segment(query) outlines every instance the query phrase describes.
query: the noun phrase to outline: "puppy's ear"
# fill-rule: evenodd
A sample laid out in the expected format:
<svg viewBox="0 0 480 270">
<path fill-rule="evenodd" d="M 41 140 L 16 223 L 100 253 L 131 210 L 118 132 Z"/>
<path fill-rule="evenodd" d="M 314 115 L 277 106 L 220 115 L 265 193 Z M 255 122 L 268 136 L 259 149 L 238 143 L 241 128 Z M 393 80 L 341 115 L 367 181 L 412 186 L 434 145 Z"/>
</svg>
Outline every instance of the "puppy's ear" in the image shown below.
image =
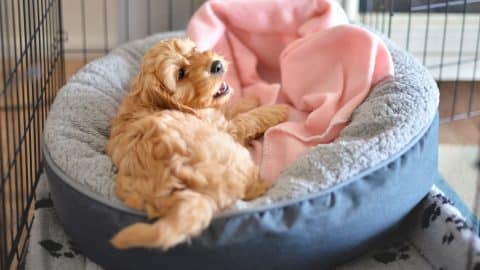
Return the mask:
<svg viewBox="0 0 480 270">
<path fill-rule="evenodd" d="M 185 105 L 180 103 L 169 93 L 168 94 L 168 90 L 162 89 L 162 87 L 160 87 L 160 91 L 157 92 L 159 97 L 162 99 L 162 104 L 164 108 L 169 109 L 173 109 L 181 111 L 187 113 L 196 114 L 192 107 L 191 108 Z"/>
<path fill-rule="evenodd" d="M 173 91 L 176 87 L 177 79 L 178 75 L 178 71 L 175 65 L 171 64 L 164 64 L 162 69 L 160 73 L 161 73 L 161 77 L 163 80 L 162 82 L 167 89 L 165 89 L 166 91 L 171 90 Z M 166 61 L 165 61 L 163 62 L 168 62 Z"/>
<path fill-rule="evenodd" d="M 156 78 L 154 74 L 141 72 L 134 80 L 132 84 L 132 90 L 130 94 L 139 97 L 145 104 L 149 104 L 163 109 L 172 109 L 177 110 L 188 113 L 196 114 L 193 109 L 185 105 L 180 103 L 172 96 L 170 92 L 170 88 L 163 84 Z"/>
<path fill-rule="evenodd" d="M 196 46 L 194 42 L 188 38 L 183 38 L 181 39 L 173 39 L 172 42 L 175 47 L 175 49 L 183 54 L 188 54 L 192 52 Z"/>
</svg>

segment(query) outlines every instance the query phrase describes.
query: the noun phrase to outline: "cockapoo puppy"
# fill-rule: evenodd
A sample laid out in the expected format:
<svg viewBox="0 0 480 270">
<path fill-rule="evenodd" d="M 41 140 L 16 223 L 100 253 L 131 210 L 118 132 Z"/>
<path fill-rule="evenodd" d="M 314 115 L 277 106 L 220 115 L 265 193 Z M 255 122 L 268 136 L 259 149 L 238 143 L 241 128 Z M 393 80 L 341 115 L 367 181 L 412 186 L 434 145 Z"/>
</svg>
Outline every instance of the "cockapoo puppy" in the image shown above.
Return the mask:
<svg viewBox="0 0 480 270">
<path fill-rule="evenodd" d="M 223 58 L 211 51 L 200 52 L 196 50 L 194 43 L 187 39 L 173 39 L 160 42 L 147 51 L 144 57 L 140 72 L 133 82 L 131 90 L 125 98 L 112 122 L 110 138 L 106 149 L 118 170 L 116 181 L 116 195 L 130 207 L 147 212 L 148 218 L 159 218 L 154 224 L 138 223 L 124 228 L 113 237 L 112 242 L 115 247 L 122 249 L 134 247 L 158 247 L 165 250 L 191 238 L 208 226 L 214 214 L 230 206 L 238 199 L 251 200 L 263 194 L 270 186 L 259 176 L 259 169 L 254 163 L 245 145 L 262 134 L 269 128 L 286 120 L 288 107 L 284 105 L 271 105 L 258 107 L 256 99 L 246 99 L 233 106 L 224 106 L 234 91 L 224 80 L 227 65 Z"/>
</svg>

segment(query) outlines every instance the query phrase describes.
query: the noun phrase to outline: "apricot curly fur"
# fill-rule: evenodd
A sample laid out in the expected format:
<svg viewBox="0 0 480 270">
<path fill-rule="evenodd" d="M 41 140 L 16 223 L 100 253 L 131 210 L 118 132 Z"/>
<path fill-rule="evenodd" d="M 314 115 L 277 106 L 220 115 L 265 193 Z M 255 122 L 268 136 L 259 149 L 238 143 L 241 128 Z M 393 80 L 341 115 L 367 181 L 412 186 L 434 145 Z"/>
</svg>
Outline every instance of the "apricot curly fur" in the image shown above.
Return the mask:
<svg viewBox="0 0 480 270">
<path fill-rule="evenodd" d="M 116 180 L 116 194 L 127 206 L 146 212 L 149 218 L 159 218 L 154 224 L 140 223 L 131 225 L 119 231 L 112 239 L 112 245 L 121 249 L 136 247 L 156 247 L 168 249 L 197 235 L 208 226 L 215 213 L 230 206 L 238 199 L 253 199 L 263 194 L 271 186 L 261 179 L 258 169 L 245 146 L 251 140 L 261 135 L 269 128 L 287 119 L 287 107 L 283 105 L 258 106 L 258 100 L 246 99 L 233 106 L 224 106 L 234 91 L 223 82 L 227 64 L 223 58 L 211 51 L 199 52 L 189 39 L 173 39 L 159 42 L 145 54 L 139 75 L 133 80 L 131 90 L 122 103 L 117 114 L 112 121 L 110 136 L 106 150 L 118 170 Z M 219 72 L 212 72 L 213 61 L 219 61 L 223 67 Z"/>
</svg>

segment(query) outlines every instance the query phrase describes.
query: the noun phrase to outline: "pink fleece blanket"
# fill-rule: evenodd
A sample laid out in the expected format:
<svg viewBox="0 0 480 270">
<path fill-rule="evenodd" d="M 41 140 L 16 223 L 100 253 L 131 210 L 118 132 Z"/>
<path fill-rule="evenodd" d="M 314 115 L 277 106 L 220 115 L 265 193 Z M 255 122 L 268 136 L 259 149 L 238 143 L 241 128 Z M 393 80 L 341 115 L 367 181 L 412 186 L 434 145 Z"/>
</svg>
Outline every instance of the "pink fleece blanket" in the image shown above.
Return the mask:
<svg viewBox="0 0 480 270">
<path fill-rule="evenodd" d="M 260 167 L 262 175 L 266 180 L 274 181 L 280 173 L 300 155 L 315 145 L 332 142 L 348 122 L 353 111 L 366 97 L 373 85 L 384 79 L 393 75 L 393 65 L 388 50 L 379 38 L 363 29 L 349 24 L 346 15 L 336 2 L 328 0 L 213 0 L 207 2 L 198 10 L 189 23 L 187 34 L 197 45 L 199 50 L 213 49 L 231 62 L 226 81 L 235 89 L 233 102 L 243 96 L 251 96 L 258 97 L 262 104 L 285 103 L 290 105 L 289 121 L 268 129 L 262 140 L 255 141 L 251 150 L 254 159 Z"/>
</svg>

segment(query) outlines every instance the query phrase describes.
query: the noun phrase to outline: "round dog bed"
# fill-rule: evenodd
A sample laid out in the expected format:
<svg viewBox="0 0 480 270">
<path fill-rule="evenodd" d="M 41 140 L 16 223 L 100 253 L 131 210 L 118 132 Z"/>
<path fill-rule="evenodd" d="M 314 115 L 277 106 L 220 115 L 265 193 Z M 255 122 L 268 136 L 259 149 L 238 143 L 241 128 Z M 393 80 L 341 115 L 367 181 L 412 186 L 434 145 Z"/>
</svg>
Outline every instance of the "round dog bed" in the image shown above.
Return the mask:
<svg viewBox="0 0 480 270">
<path fill-rule="evenodd" d="M 129 87 L 130 81 L 138 70 L 143 53 L 156 42 L 164 38 L 183 35 L 178 32 L 156 35 L 124 45 L 108 55 L 89 64 L 69 80 L 58 94 L 47 120 L 43 149 L 51 196 L 60 219 L 67 233 L 86 256 L 107 269 L 322 269 L 352 257 L 389 232 L 421 199 L 431 188 L 437 168 L 437 118 L 438 89 L 428 72 L 414 58 L 384 38 L 393 58 L 396 77 L 376 86 L 365 101 L 353 114 L 351 122 L 334 142 L 314 147 L 283 172 L 272 189 L 264 196 L 250 202 L 239 202 L 233 207 L 215 217 L 207 230 L 187 243 L 165 252 L 149 249 L 116 250 L 109 243 L 110 238 L 122 228 L 132 223 L 145 221 L 146 215 L 128 208 L 115 198 L 113 190 L 115 169 L 104 150 L 108 138 L 109 122 Z"/>
</svg>

